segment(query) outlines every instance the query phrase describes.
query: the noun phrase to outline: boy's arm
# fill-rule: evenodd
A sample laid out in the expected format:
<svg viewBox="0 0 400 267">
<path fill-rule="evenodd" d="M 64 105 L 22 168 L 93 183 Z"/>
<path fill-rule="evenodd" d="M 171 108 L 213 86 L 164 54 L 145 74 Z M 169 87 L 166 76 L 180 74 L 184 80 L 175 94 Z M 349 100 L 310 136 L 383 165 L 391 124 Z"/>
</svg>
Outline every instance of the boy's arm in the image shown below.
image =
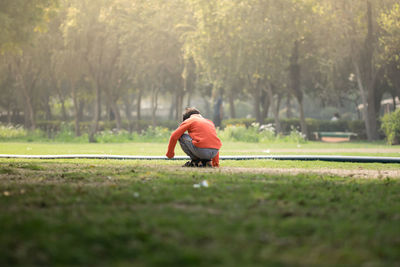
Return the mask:
<svg viewBox="0 0 400 267">
<path fill-rule="evenodd" d="M 173 158 L 175 154 L 174 155 L 174 150 L 177 142 L 178 140 L 189 127 L 191 125 L 185 121 L 171 134 L 171 136 L 169 141 L 168 150 L 166 156 L 169 158 Z"/>
<path fill-rule="evenodd" d="M 219 167 L 219 151 L 216 156 L 212 159 L 212 166 L 215 167 Z"/>
</svg>

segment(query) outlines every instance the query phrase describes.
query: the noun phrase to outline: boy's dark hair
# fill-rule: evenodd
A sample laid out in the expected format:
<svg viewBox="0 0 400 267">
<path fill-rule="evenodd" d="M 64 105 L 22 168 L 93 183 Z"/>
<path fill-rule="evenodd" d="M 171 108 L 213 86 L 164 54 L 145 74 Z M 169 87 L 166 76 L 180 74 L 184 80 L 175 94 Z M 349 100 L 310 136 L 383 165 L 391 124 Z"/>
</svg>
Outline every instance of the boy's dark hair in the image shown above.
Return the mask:
<svg viewBox="0 0 400 267">
<path fill-rule="evenodd" d="M 184 121 L 190 118 L 191 115 L 196 114 L 200 114 L 200 111 L 197 109 L 193 107 L 187 107 L 185 110 L 184 114 L 183 112 L 183 121 Z"/>
</svg>

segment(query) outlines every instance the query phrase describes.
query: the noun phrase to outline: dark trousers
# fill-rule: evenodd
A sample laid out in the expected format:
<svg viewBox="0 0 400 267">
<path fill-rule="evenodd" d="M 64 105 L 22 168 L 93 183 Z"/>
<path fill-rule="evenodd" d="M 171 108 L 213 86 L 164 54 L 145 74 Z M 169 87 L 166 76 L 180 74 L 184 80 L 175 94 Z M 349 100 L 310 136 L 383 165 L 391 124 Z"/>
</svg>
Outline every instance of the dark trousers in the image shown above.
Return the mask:
<svg viewBox="0 0 400 267">
<path fill-rule="evenodd" d="M 180 137 L 179 142 L 181 147 L 184 152 L 193 160 L 210 160 L 216 156 L 219 150 L 218 149 L 208 148 L 199 148 L 192 144 L 192 139 L 188 134 L 184 134 Z"/>
</svg>

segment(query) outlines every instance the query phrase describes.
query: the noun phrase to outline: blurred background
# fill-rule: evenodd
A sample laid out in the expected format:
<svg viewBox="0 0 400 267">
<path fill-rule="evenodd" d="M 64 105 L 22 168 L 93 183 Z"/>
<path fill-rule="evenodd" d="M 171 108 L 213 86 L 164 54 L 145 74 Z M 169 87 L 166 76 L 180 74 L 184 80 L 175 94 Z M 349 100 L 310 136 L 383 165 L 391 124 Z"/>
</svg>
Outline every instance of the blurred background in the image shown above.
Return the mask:
<svg viewBox="0 0 400 267">
<path fill-rule="evenodd" d="M 2 0 L 0 5 L 0 118 L 3 130 L 35 132 L 52 139 L 62 132 L 94 142 L 101 131 L 137 133 L 160 127 L 172 130 L 179 125 L 184 107 L 195 106 L 221 130 L 228 125 L 258 126 L 268 125 L 276 135 L 286 135 L 296 128 L 304 138 L 314 139 L 314 132 L 323 131 L 356 133 L 358 138 L 372 141 L 385 138 L 385 128 L 381 126 L 383 116 L 389 116 L 400 105 L 400 6 L 397 0 L 223 0 L 216 1 L 192 0 Z"/>
</svg>

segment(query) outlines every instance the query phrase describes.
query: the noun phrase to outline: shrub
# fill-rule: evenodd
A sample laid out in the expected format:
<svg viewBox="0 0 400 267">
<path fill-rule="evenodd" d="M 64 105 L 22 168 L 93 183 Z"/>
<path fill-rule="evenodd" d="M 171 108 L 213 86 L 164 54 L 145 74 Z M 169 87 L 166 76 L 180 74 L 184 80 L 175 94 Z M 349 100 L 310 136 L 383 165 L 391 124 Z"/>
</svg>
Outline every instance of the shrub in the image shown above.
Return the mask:
<svg viewBox="0 0 400 267">
<path fill-rule="evenodd" d="M 291 128 L 290 135 L 283 137 L 290 142 L 294 142 L 298 144 L 302 143 L 306 143 L 307 141 L 307 140 L 306 136 L 301 133 L 296 127 L 292 126 Z"/>
<path fill-rule="evenodd" d="M 12 139 L 25 137 L 27 135 L 27 131 L 22 127 L 24 126 L 16 125 L 17 126 L 9 125 L 0 125 L 0 139 Z"/>
<path fill-rule="evenodd" d="M 228 126 L 237 125 L 243 125 L 247 127 L 251 126 L 251 124 L 256 122 L 257 121 L 253 118 L 233 118 L 235 119 L 231 119 L 223 120 L 222 123 L 222 128 L 224 128 Z"/>
<path fill-rule="evenodd" d="M 388 143 L 393 145 L 394 144 L 399 144 L 400 142 L 400 108 L 392 113 L 386 114 L 382 119 L 381 129 L 384 131 Z"/>
<path fill-rule="evenodd" d="M 324 131 L 352 132 L 356 133 L 358 139 L 366 139 L 366 134 L 365 125 L 362 120 L 340 120 L 338 121 L 322 120 L 307 118 L 306 121 L 308 132 L 307 137 L 313 140 L 314 136 L 313 132 Z M 286 118 L 280 120 L 281 126 L 281 130 L 283 135 L 290 135 L 293 130 L 293 126 L 296 129 L 300 129 L 300 122 L 298 118 L 292 118 L 288 119 Z M 228 125 L 235 125 L 239 124 L 248 127 L 255 122 L 255 119 L 249 118 L 245 118 L 241 119 L 231 119 L 223 121 L 222 126 L 225 127 Z M 268 118 L 263 121 L 266 125 L 270 124 L 274 125 L 274 118 Z"/>
<path fill-rule="evenodd" d="M 100 132 L 96 135 L 96 141 L 100 143 L 121 143 L 126 142 L 133 141 L 133 135 L 128 132 L 129 131 L 123 130 L 118 131 L 114 130 L 108 130 Z"/>
<path fill-rule="evenodd" d="M 253 123 L 252 126 L 254 127 L 258 127 L 259 131 L 259 134 L 261 138 L 260 142 L 268 142 L 276 140 L 277 138 L 275 135 L 275 129 L 273 124 L 272 123 L 266 124 L 264 124 L 260 126 L 259 125 L 258 123 Z"/>
<path fill-rule="evenodd" d="M 261 126 L 257 123 L 253 122 L 248 128 L 244 124 L 232 125 L 227 125 L 224 130 L 218 130 L 218 136 L 224 141 L 239 141 L 244 142 L 263 143 L 279 141 L 299 143 L 306 143 L 306 138 L 298 131 L 296 127 L 292 126 L 289 135 L 275 135 L 275 129 L 272 123 L 266 124 Z"/>
<path fill-rule="evenodd" d="M 137 135 L 137 139 L 141 141 L 150 142 L 168 142 L 169 139 L 171 134 L 171 131 L 167 128 L 159 126 L 155 127 L 149 126 L 147 129 L 142 131 L 140 135 Z"/>
<path fill-rule="evenodd" d="M 219 136 L 224 140 L 238 141 L 249 142 L 259 142 L 260 138 L 258 127 L 259 126 L 253 124 L 249 127 L 247 127 L 243 124 L 239 124 L 237 125 L 227 125 L 224 130 L 220 130 L 219 132 Z"/>
</svg>

